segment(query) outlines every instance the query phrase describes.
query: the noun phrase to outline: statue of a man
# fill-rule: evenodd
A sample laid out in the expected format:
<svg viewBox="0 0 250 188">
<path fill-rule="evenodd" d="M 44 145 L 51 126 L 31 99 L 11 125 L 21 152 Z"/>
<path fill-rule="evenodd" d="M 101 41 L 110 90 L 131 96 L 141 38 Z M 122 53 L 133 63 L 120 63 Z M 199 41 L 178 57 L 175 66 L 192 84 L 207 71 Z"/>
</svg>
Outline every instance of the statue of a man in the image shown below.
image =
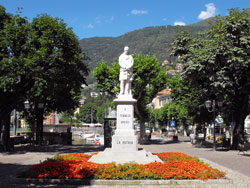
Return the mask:
<svg viewBox="0 0 250 188">
<path fill-rule="evenodd" d="M 133 74 L 132 70 L 134 62 L 133 58 L 130 54 L 129 56 L 129 47 L 127 46 L 124 47 L 124 51 L 119 57 L 120 73 L 119 77 L 120 83 L 120 95 L 132 95 L 131 87 L 131 83 L 133 79 Z"/>
</svg>

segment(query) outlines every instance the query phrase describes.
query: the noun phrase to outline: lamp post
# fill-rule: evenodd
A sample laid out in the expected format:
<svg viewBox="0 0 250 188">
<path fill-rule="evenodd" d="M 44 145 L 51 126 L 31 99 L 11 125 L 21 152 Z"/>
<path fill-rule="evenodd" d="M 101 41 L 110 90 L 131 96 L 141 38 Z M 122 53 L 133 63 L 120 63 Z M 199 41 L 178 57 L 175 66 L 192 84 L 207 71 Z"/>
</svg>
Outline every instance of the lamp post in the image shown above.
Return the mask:
<svg viewBox="0 0 250 188">
<path fill-rule="evenodd" d="M 216 149 L 216 145 L 215 132 L 215 117 L 216 105 L 215 100 L 211 101 L 212 100 L 207 100 L 206 102 L 205 100 L 205 105 L 206 107 L 209 112 L 213 112 L 213 130 L 214 128 L 213 133 L 213 151 L 217 150 Z M 222 107 L 222 101 L 217 101 L 217 103 L 218 107 Z"/>
<path fill-rule="evenodd" d="M 34 109 L 39 111 L 39 113 L 35 113 L 37 114 L 36 115 L 36 119 L 37 117 L 36 122 L 36 144 L 42 145 L 40 144 L 42 144 L 43 136 L 43 129 L 42 122 L 39 122 L 43 120 L 43 118 L 38 117 L 38 114 L 39 114 L 40 116 L 40 111 L 44 108 L 44 103 L 40 102 L 35 105 L 30 105 L 29 101 L 27 99 L 24 103 L 25 109 L 28 110 L 32 108 L 34 111 Z M 32 131 L 34 130 L 33 123 L 32 125 Z M 43 115 L 43 112 L 42 113 Z"/>
</svg>

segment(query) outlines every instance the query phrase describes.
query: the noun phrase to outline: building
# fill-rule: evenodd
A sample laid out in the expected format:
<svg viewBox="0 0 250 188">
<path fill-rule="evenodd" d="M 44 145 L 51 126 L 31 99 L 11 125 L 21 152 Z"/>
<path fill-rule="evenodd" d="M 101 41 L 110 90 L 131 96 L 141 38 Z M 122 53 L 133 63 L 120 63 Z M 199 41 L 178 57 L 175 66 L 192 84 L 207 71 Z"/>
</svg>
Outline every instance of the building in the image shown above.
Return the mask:
<svg viewBox="0 0 250 188">
<path fill-rule="evenodd" d="M 43 123 L 45 125 L 52 125 L 59 124 L 59 118 L 60 120 L 59 114 L 55 113 L 51 113 L 47 116 L 46 117 Z"/>
<path fill-rule="evenodd" d="M 171 75 L 172 76 L 176 75 L 178 72 L 178 70 L 172 69 L 171 70 L 167 70 L 166 73 L 167 74 Z"/>
<path fill-rule="evenodd" d="M 177 64 L 176 65 L 176 70 L 179 72 L 183 70 L 183 64 L 179 63 Z"/>
<path fill-rule="evenodd" d="M 151 103 L 150 106 L 155 109 L 159 109 L 160 108 L 166 104 L 172 101 L 171 94 L 172 90 L 169 88 L 167 88 L 163 90 L 159 92 L 158 92 L 156 96 Z"/>
<path fill-rule="evenodd" d="M 162 63 L 162 66 L 165 66 L 171 64 L 168 60 L 164 60 Z"/>
<path fill-rule="evenodd" d="M 86 99 L 86 98 L 84 95 L 79 101 L 80 105 L 78 106 L 74 112 L 74 116 L 75 115 L 80 113 L 80 108 L 83 106 Z"/>
</svg>

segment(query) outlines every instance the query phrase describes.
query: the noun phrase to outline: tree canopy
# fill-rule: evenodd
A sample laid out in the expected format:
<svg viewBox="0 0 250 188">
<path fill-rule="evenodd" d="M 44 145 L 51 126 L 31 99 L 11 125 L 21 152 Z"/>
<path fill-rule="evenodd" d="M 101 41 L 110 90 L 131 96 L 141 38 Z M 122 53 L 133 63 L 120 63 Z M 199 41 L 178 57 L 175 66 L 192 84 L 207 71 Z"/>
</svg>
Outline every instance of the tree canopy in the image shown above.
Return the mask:
<svg viewBox="0 0 250 188">
<path fill-rule="evenodd" d="M 105 114 L 108 115 L 108 107 L 110 106 L 110 102 L 111 102 L 108 96 L 100 94 L 96 97 L 94 97 L 88 96 L 85 101 L 80 110 L 79 114 L 76 114 L 77 119 L 85 123 L 104 123 L 104 120 Z"/>
<path fill-rule="evenodd" d="M 239 134 L 242 134 L 243 130 L 244 120 L 249 110 L 248 108 L 250 89 L 250 79 L 249 75 L 250 67 L 250 29 L 249 31 L 250 21 L 247 12 L 234 9 L 229 11 L 229 15 L 224 18 L 220 18 L 205 32 L 197 34 L 195 37 L 182 41 L 177 37 L 177 42 L 173 45 L 177 45 L 173 49 L 173 54 L 180 56 L 179 60 L 184 64 L 183 79 L 189 80 L 192 87 L 197 88 L 204 99 L 224 100 L 224 106 L 225 114 L 232 116 L 235 122 L 233 147 L 237 147 Z M 185 33 L 183 37 L 188 37 Z"/>
<path fill-rule="evenodd" d="M 85 61 L 87 57 L 80 48 L 78 39 L 71 29 L 59 18 L 53 18 L 45 14 L 36 17 L 30 24 L 27 19 L 20 16 L 20 12 L 15 15 L 11 15 L 5 12 L 5 8 L 0 5 L 0 74 L 0 133 L 5 135 L 0 137 L 4 139 L 0 142 L 7 147 L 9 135 L 9 120 L 10 112 L 14 109 L 24 110 L 24 102 L 27 98 L 32 106 L 34 106 L 32 115 L 37 121 L 37 135 L 42 134 L 42 130 L 43 116 L 44 112 L 59 111 L 65 111 L 74 108 L 78 105 L 81 92 L 81 85 L 86 83 L 86 77 L 88 73 L 88 68 Z M 44 102 L 43 109 L 38 109 L 38 103 Z M 42 143 L 42 135 L 37 140 Z"/>
</svg>

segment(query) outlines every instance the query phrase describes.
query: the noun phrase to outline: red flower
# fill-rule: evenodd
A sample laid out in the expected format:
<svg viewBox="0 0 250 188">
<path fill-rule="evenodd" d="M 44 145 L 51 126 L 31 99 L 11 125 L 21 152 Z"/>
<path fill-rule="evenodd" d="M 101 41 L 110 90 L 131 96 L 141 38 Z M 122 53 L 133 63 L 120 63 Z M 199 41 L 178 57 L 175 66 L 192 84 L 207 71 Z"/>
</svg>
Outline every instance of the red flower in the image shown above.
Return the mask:
<svg viewBox="0 0 250 188">
<path fill-rule="evenodd" d="M 155 155 L 159 156 L 166 163 L 155 162 L 143 165 L 132 163 L 123 164 L 123 165 L 113 163 L 103 164 L 98 164 L 87 161 L 92 155 L 96 155 L 97 153 L 89 154 L 91 155 L 78 153 L 59 155 L 55 156 L 52 160 L 48 160 L 42 163 L 31 166 L 27 173 L 28 175 L 25 177 L 36 178 L 48 178 L 71 179 L 71 178 L 86 179 L 94 178 L 99 179 L 205 179 L 214 179 L 223 177 L 226 174 L 216 169 L 214 169 L 206 165 L 201 161 L 197 158 L 194 158 L 182 153 L 170 152 L 163 153 L 156 153 Z"/>
</svg>

